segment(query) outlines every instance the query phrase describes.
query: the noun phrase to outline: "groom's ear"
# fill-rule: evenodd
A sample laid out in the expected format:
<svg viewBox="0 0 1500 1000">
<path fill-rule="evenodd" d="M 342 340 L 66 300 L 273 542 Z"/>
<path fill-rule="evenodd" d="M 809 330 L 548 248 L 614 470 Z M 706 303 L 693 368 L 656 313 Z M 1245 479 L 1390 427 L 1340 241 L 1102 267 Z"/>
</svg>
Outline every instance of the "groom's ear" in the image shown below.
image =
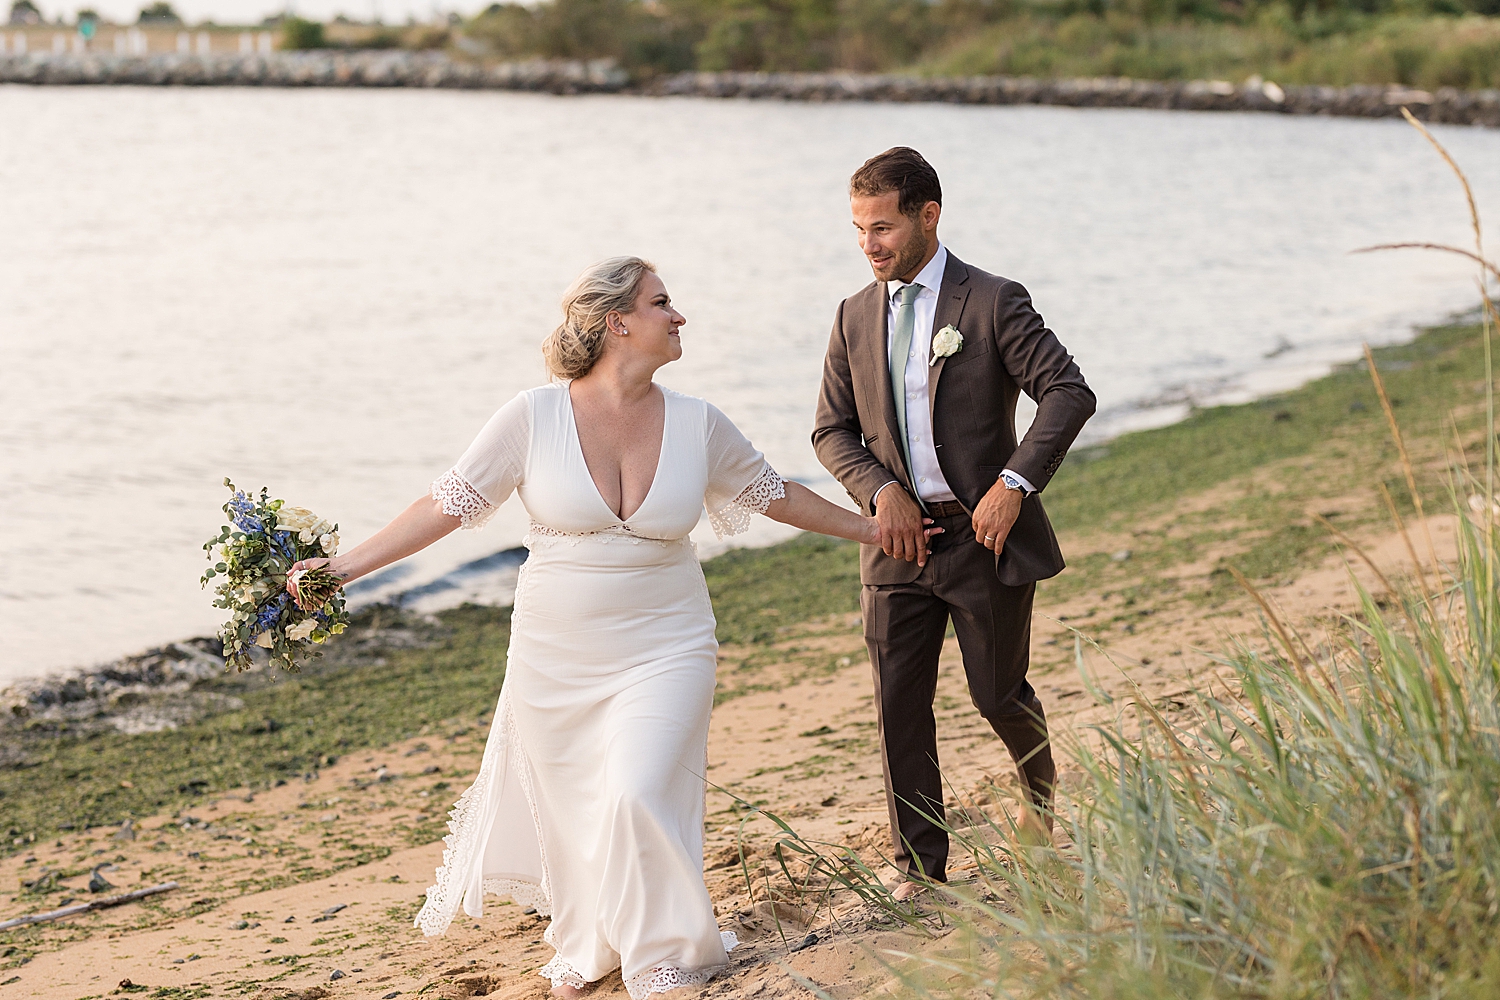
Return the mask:
<svg viewBox="0 0 1500 1000">
<path fill-rule="evenodd" d="M 941 203 L 934 201 L 929 201 L 923 205 L 918 214 L 918 220 L 924 233 L 935 233 L 941 214 Z"/>
</svg>

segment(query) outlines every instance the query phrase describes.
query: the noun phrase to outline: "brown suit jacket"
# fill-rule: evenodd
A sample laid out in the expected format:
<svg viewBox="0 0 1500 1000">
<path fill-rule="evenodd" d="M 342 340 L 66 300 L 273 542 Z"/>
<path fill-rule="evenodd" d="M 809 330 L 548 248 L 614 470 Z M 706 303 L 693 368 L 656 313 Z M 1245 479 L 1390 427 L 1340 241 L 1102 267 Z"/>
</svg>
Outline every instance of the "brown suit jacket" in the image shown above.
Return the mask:
<svg viewBox="0 0 1500 1000">
<path fill-rule="evenodd" d="M 1083 425 L 1095 411 L 1096 401 L 1073 358 L 1044 324 L 1023 285 L 962 263 L 950 250 L 935 311 L 933 333 L 950 324 L 959 329 L 964 341 L 960 352 L 937 360 L 929 369 L 929 399 L 939 465 L 959 501 L 971 512 L 1006 467 L 1026 478 L 1039 492 L 1049 483 Z M 828 348 L 812 440 L 818 457 L 864 512 L 870 512 L 873 493 L 893 479 L 914 496 L 902 455 L 888 368 L 886 284 L 875 281 L 839 304 Z M 995 563 L 1000 582 L 1016 586 L 1057 575 L 1065 565 L 1055 536 L 1037 495 L 1024 499 L 1018 519 Z M 861 546 L 861 582 L 874 585 L 912 582 L 921 571 L 915 563 L 889 557 L 876 545 Z M 1021 390 L 1038 403 L 1037 416 L 1019 445 L 1014 424 L 1015 406 Z"/>
</svg>

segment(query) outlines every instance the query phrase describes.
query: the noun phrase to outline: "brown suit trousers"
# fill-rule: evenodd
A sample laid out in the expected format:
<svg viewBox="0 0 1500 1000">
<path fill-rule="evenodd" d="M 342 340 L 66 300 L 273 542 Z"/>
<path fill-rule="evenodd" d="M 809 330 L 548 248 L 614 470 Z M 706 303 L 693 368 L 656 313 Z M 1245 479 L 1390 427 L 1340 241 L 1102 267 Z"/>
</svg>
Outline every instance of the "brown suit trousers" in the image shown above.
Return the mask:
<svg viewBox="0 0 1500 1000">
<path fill-rule="evenodd" d="M 882 755 L 897 861 L 904 869 L 940 881 L 946 876 L 947 838 L 940 825 L 943 799 L 932 707 L 939 654 L 950 618 L 955 626 L 973 701 L 1017 760 L 1036 750 L 1045 731 L 1040 704 L 1026 679 L 1034 583 L 1064 569 L 1061 553 L 1038 496 L 1027 497 L 1000 554 L 978 545 L 967 515 L 943 519 L 926 567 L 887 556 L 878 546 L 864 545 L 861 552 L 862 610 L 877 691 Z M 951 323 L 963 335 L 963 349 L 929 367 L 929 402 L 939 465 L 960 503 L 971 512 L 1007 466 L 1040 490 L 1046 487 L 1096 403 L 1077 365 L 1035 311 L 1023 286 L 966 265 L 950 253 L 935 311 L 934 332 Z M 892 479 L 912 493 L 900 441 L 888 371 L 887 300 L 884 284 L 873 283 L 840 304 L 826 357 L 813 440 L 816 454 L 863 511 L 871 511 L 873 494 Z M 1023 441 L 1017 441 L 1013 413 L 1021 391 L 1038 402 L 1037 414 Z"/>
</svg>

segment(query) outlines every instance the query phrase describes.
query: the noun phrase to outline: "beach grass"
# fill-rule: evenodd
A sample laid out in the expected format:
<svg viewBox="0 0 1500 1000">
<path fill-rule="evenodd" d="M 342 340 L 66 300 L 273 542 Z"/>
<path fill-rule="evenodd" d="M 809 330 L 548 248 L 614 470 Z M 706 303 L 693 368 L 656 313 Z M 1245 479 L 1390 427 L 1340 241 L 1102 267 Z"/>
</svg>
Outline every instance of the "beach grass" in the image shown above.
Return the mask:
<svg viewBox="0 0 1500 1000">
<path fill-rule="evenodd" d="M 975 880 L 956 889 L 949 912 L 962 942 L 906 973 L 913 995 L 1128 998 L 1173 996 L 1283 998 L 1322 996 L 1377 998 L 1494 996 L 1500 982 L 1496 897 L 1500 887 L 1500 662 L 1496 659 L 1495 522 L 1460 509 L 1460 561 L 1435 595 L 1414 584 L 1400 593 L 1399 608 L 1382 608 L 1367 591 L 1357 613 L 1328 635 L 1283 641 L 1278 624 L 1269 622 L 1263 642 L 1230 653 L 1234 676 L 1170 719 L 1143 697 L 1108 701 L 1115 717 L 1094 728 L 1095 746 L 1080 741 L 1065 754 L 1083 770 L 1060 813 L 1072 846 L 1060 852 L 1015 848 L 1010 824 L 1002 819 L 951 831 L 958 847 L 975 861 Z"/>
</svg>

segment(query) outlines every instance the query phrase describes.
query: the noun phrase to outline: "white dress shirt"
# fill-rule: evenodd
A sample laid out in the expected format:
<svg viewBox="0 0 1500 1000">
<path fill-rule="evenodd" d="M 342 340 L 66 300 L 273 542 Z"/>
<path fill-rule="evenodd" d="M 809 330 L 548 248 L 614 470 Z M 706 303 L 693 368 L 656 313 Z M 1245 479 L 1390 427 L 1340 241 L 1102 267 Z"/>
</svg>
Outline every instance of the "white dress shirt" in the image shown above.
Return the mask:
<svg viewBox="0 0 1500 1000">
<path fill-rule="evenodd" d="M 939 465 L 933 434 L 930 398 L 931 346 L 936 307 L 948 258 L 947 249 L 939 242 L 937 252 L 915 277 L 912 283 L 923 286 L 915 301 L 914 330 L 904 372 L 905 383 L 907 440 L 914 488 L 921 499 L 930 503 L 957 500 Z M 899 305 L 896 295 L 908 283 L 892 280 L 885 285 L 888 298 L 887 337 L 887 357 L 892 349 Z M 891 484 L 887 483 L 872 496 L 872 510 L 882 491 Z M 1030 484 L 1016 475 L 1028 492 L 1033 490 Z"/>
<path fill-rule="evenodd" d="M 956 500 L 939 464 L 933 435 L 929 382 L 931 347 L 936 306 L 948 257 L 947 249 L 939 242 L 937 252 L 915 278 L 914 283 L 922 287 L 915 300 L 915 319 L 910 349 L 905 365 L 906 426 L 913 485 L 921 500 L 937 502 Z M 892 347 L 899 308 L 897 295 L 906 283 L 893 280 L 886 285 L 888 301 L 887 340 L 888 357 Z"/>
</svg>

